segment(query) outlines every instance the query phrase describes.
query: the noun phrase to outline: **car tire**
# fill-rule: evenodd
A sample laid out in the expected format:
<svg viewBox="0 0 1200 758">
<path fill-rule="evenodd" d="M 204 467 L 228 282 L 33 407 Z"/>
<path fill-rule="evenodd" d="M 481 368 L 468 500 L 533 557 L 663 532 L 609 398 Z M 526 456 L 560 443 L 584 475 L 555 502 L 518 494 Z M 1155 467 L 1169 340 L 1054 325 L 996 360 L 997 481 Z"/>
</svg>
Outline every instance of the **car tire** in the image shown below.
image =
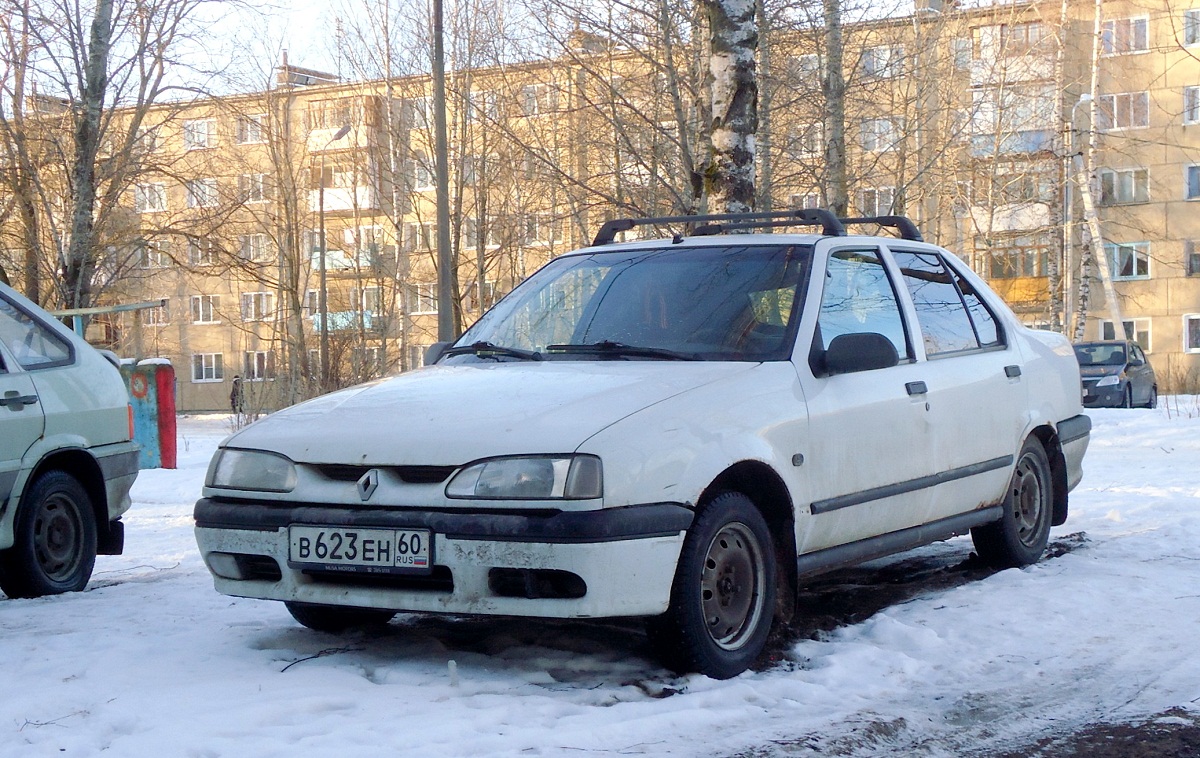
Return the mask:
<svg viewBox="0 0 1200 758">
<path fill-rule="evenodd" d="M 1047 545 L 1053 512 L 1053 478 L 1045 449 L 1038 439 L 1031 437 L 1025 442 L 1020 453 L 1002 507 L 1004 516 L 999 520 L 971 530 L 972 538 L 978 554 L 986 563 L 1001 568 L 1022 567 L 1038 562 Z"/>
<path fill-rule="evenodd" d="M 1134 407 L 1133 400 L 1133 394 L 1132 385 L 1126 385 L 1121 406 L 1122 408 L 1131 409 Z"/>
<path fill-rule="evenodd" d="M 354 627 L 377 626 L 384 626 L 395 616 L 396 612 L 374 609 L 321 605 L 287 601 L 284 605 L 296 621 L 307 628 L 323 632 L 338 633 Z"/>
<path fill-rule="evenodd" d="M 1149 398 L 1145 406 L 1148 409 L 1154 409 L 1157 407 L 1158 399 L 1157 387 L 1151 387 Z"/>
<path fill-rule="evenodd" d="M 21 499 L 14 527 L 14 546 L 0 553 L 0 588 L 11 598 L 29 598 L 82 590 L 86 587 L 94 567 L 97 551 L 97 529 L 92 502 L 84 488 L 74 477 L 61 471 L 50 471 L 39 476 Z"/>
<path fill-rule="evenodd" d="M 762 653 L 770 631 L 775 608 L 776 574 L 774 549 L 768 525 L 752 501 L 742 493 L 722 493 L 702 507 L 688 531 L 676 571 L 668 613 L 650 620 L 647 635 L 664 665 L 680 673 L 696 672 L 718 679 L 728 679 L 748 669 Z"/>
</svg>

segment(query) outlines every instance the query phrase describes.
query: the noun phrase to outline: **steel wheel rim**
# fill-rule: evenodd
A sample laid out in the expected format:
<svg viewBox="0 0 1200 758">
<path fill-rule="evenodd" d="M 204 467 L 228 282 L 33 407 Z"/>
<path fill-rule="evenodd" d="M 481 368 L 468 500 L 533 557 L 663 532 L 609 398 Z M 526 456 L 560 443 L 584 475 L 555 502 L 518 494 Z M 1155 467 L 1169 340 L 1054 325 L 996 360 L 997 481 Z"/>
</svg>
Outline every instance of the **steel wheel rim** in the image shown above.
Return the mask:
<svg viewBox="0 0 1200 758">
<path fill-rule="evenodd" d="M 34 515 L 33 526 L 33 547 L 37 563 L 47 578 L 56 582 L 68 580 L 76 571 L 82 559 L 83 524 L 77 506 L 71 498 L 62 494 L 52 494 L 43 500 Z"/>
<path fill-rule="evenodd" d="M 1027 454 L 1020 459 L 1014 476 L 1012 488 L 1013 508 L 1013 516 L 1016 521 L 1018 540 L 1027 547 L 1035 546 L 1040 538 L 1042 515 L 1046 506 L 1041 471 L 1034 456 Z"/>
<path fill-rule="evenodd" d="M 706 630 L 715 644 L 724 650 L 735 650 L 743 646 L 757 628 L 763 612 L 763 588 L 765 567 L 762 548 L 752 531 L 743 523 L 732 523 L 724 526 L 711 540 L 705 555 L 700 584 L 700 599 Z"/>
</svg>

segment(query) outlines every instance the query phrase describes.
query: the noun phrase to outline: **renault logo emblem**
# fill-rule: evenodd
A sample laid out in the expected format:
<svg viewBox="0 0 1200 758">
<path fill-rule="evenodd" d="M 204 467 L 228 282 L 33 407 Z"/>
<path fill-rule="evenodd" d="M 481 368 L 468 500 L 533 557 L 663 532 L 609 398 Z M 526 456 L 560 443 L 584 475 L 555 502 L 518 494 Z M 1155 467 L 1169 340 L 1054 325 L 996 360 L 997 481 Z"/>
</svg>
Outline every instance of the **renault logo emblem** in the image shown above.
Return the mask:
<svg viewBox="0 0 1200 758">
<path fill-rule="evenodd" d="M 369 500 L 377 489 L 379 482 L 379 475 L 377 469 L 371 469 L 357 481 L 356 487 L 361 500 L 365 502 Z"/>
</svg>

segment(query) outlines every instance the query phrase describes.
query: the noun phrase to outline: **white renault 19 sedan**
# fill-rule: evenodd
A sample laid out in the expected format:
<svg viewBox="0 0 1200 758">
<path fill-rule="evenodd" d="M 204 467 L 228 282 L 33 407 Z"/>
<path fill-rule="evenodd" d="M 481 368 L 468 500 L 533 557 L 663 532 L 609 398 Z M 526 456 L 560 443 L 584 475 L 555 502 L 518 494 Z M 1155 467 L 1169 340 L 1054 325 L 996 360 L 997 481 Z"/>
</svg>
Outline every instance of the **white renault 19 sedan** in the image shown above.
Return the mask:
<svg viewBox="0 0 1200 758">
<path fill-rule="evenodd" d="M 771 626 L 791 616 L 798 584 L 813 574 L 970 532 L 982 559 L 1014 568 L 1039 560 L 1052 527 L 1067 519 L 1068 493 L 1079 481 L 1091 425 L 1081 410 L 1078 365 L 1065 337 L 1028 329 L 955 255 L 923 241 L 905 218 L 844 219 L 810 210 L 765 214 L 611 221 L 591 246 L 557 258 L 517 287 L 451 346 L 435 345 L 435 366 L 344 390 L 273 414 L 227 439 L 215 453 L 195 516 L 198 545 L 221 593 L 283 601 L 300 624 L 324 631 L 387 621 L 398 611 L 564 618 L 643 617 L 663 663 L 725 679 L 746 670 L 761 655 Z M 685 224 L 691 232 L 659 240 L 615 243 L 615 235 L 636 225 Z M 900 237 L 847 235 L 850 222 L 894 226 Z M 752 233 L 787 224 L 818 225 L 819 233 Z"/>
</svg>

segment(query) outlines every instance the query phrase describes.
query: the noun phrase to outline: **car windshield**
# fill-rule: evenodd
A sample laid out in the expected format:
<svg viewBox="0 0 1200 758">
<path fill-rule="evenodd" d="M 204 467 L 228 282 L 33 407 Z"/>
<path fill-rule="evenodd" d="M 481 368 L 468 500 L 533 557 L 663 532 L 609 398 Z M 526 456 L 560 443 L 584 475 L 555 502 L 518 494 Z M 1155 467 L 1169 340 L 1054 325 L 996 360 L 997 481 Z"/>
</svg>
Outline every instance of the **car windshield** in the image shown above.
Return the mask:
<svg viewBox="0 0 1200 758">
<path fill-rule="evenodd" d="M 515 350 L 532 354 L 523 357 L 581 360 L 781 360 L 789 357 L 799 305 L 796 297 L 811 260 L 811 245 L 724 245 L 708 247 L 666 248 L 605 251 L 556 259 L 519 286 L 464 334 L 452 350 L 452 361 L 522 360 Z"/>
<path fill-rule="evenodd" d="M 1123 345 L 1101 344 L 1080 344 L 1075 346 L 1075 352 L 1080 366 L 1121 366 L 1126 364 L 1126 352 Z"/>
</svg>

